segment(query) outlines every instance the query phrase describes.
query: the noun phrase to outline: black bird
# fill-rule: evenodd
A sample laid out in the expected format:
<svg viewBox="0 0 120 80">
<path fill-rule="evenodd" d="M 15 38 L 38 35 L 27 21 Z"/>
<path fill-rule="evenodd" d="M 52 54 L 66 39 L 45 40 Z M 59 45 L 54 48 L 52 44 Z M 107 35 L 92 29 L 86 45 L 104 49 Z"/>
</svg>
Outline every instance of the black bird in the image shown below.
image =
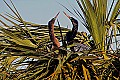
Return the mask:
<svg viewBox="0 0 120 80">
<path fill-rule="evenodd" d="M 73 41 L 76 36 L 78 29 L 78 21 L 72 17 L 71 17 L 64 12 L 64 13 L 71 21 L 73 25 L 72 31 L 67 32 L 66 36 L 66 40 L 68 45 L 72 43 L 73 43 Z M 54 24 L 56 19 L 59 14 L 59 12 L 57 15 L 48 22 L 49 34 L 50 38 L 53 43 L 53 48 L 59 48 L 60 46 L 60 44 L 57 38 L 55 37 L 54 32 Z"/>
<path fill-rule="evenodd" d="M 73 26 L 72 31 L 68 31 L 66 35 L 66 40 L 68 45 L 72 44 L 74 39 L 76 36 L 78 29 L 78 21 L 72 17 L 71 17 L 64 12 L 64 13 L 71 21 Z"/>
<path fill-rule="evenodd" d="M 73 26 L 72 31 L 68 31 L 66 34 L 66 38 L 67 44 L 68 45 L 72 44 L 74 42 L 74 38 L 76 37 L 78 29 L 78 21 L 72 17 L 71 17 L 64 12 L 63 12 L 71 21 Z M 53 43 L 53 45 L 52 49 L 59 49 L 60 45 L 59 40 L 55 37 L 54 32 L 54 24 L 56 19 L 59 14 L 59 12 L 55 17 L 51 19 L 48 23 L 49 32 L 50 38 Z M 80 45 L 76 45 L 76 46 L 72 48 L 72 51 L 79 51 L 88 50 L 90 47 L 88 45 L 84 44 L 78 44 Z"/>
</svg>

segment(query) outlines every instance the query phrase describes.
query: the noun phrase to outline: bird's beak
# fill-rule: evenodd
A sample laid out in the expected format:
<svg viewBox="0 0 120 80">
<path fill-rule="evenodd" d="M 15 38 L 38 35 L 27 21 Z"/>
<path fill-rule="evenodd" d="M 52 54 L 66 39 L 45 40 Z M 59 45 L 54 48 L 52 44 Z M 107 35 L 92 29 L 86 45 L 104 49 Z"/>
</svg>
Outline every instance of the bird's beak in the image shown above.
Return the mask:
<svg viewBox="0 0 120 80">
<path fill-rule="evenodd" d="M 58 12 L 56 16 L 53 18 L 56 19 L 57 18 L 60 12 Z"/>
<path fill-rule="evenodd" d="M 70 20 L 70 16 L 63 11 L 63 12 Z"/>
</svg>

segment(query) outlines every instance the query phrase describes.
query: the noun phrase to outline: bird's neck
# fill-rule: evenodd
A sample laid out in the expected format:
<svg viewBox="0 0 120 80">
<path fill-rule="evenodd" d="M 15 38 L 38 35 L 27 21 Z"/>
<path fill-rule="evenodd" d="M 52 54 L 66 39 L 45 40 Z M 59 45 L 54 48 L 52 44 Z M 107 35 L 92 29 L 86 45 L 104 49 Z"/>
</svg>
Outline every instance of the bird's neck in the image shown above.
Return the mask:
<svg viewBox="0 0 120 80">
<path fill-rule="evenodd" d="M 73 35 L 75 32 L 76 34 L 78 30 L 78 26 L 76 25 L 74 25 L 72 29 Z"/>
</svg>

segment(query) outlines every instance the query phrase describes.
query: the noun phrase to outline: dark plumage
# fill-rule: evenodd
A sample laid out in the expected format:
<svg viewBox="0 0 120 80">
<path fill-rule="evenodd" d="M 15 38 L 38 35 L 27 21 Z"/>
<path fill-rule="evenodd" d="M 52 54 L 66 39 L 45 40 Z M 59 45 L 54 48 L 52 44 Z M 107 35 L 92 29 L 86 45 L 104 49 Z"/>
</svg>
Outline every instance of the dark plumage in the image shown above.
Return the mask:
<svg viewBox="0 0 120 80">
<path fill-rule="evenodd" d="M 64 13 L 71 21 L 73 26 L 72 30 L 67 32 L 66 34 L 66 38 L 67 44 L 68 45 L 72 44 L 74 42 L 74 38 L 76 37 L 78 29 L 78 21 L 72 17 L 71 17 L 64 12 Z M 59 13 L 57 15 L 49 21 L 48 26 L 50 38 L 53 43 L 53 49 L 59 49 L 60 45 L 59 41 L 58 40 L 55 36 L 54 33 L 54 24 L 55 20 L 57 17 Z M 90 48 L 88 45 L 84 44 L 81 44 L 77 45 L 71 48 L 72 51 L 79 51 L 77 52 L 85 50 L 89 50 Z"/>
<path fill-rule="evenodd" d="M 78 29 L 78 21 L 72 17 L 70 17 L 70 19 L 73 25 L 72 31 L 67 32 L 66 37 L 67 43 L 68 45 L 73 43 L 73 41 L 76 36 Z"/>
</svg>

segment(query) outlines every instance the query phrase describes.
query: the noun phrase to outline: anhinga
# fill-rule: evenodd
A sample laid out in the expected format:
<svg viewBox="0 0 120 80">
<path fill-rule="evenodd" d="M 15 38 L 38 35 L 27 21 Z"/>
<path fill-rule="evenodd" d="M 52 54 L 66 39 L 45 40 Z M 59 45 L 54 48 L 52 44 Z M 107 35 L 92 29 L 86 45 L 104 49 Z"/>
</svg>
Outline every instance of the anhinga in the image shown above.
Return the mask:
<svg viewBox="0 0 120 80">
<path fill-rule="evenodd" d="M 72 31 L 67 32 L 66 37 L 67 43 L 68 45 L 73 43 L 73 41 L 76 36 L 78 29 L 78 21 L 72 17 L 71 17 L 64 12 L 64 13 L 71 21 L 73 26 Z"/>
<path fill-rule="evenodd" d="M 53 43 L 53 49 L 61 47 L 60 46 L 60 44 L 57 38 L 55 37 L 54 32 L 54 24 L 56 19 L 60 12 L 57 14 L 57 15 L 48 22 L 49 34 L 50 38 Z"/>
<path fill-rule="evenodd" d="M 75 37 L 75 38 L 78 30 L 78 21 L 72 17 L 69 16 L 69 15 L 66 14 L 65 12 L 63 12 L 71 21 L 73 26 L 72 31 L 69 31 L 66 33 L 66 41 L 67 41 L 67 45 L 69 45 L 72 44 Z M 59 15 L 59 13 L 53 18 L 48 22 L 48 27 L 49 27 L 49 35 L 50 35 L 50 39 L 51 39 L 51 41 L 53 42 L 53 48 L 52 49 L 58 49 L 60 46 L 59 40 L 57 39 L 54 34 L 54 23 L 55 23 L 55 21 L 58 15 Z M 76 45 L 78 46 L 77 49 L 79 49 L 79 50 L 88 50 L 89 48 L 88 46 L 84 45 L 84 44 Z M 74 50 L 74 51 L 78 51 L 78 50 Z M 76 47 L 73 48 L 76 49 Z M 80 47 L 78 48 L 78 47 Z M 85 48 L 83 49 L 83 48 Z M 79 48 L 80 48 L 80 49 Z"/>
<path fill-rule="evenodd" d="M 78 28 L 78 21 L 72 17 L 71 17 L 64 12 L 64 13 L 71 21 L 73 25 L 72 31 L 67 32 L 66 37 L 67 44 L 73 43 L 72 42 L 73 40 L 76 36 Z M 53 48 L 56 48 L 54 47 L 59 48 L 60 46 L 60 44 L 57 38 L 55 37 L 54 32 L 54 23 L 56 19 L 59 14 L 59 12 L 57 15 L 48 22 L 49 32 L 50 38 L 53 43 Z"/>
</svg>

